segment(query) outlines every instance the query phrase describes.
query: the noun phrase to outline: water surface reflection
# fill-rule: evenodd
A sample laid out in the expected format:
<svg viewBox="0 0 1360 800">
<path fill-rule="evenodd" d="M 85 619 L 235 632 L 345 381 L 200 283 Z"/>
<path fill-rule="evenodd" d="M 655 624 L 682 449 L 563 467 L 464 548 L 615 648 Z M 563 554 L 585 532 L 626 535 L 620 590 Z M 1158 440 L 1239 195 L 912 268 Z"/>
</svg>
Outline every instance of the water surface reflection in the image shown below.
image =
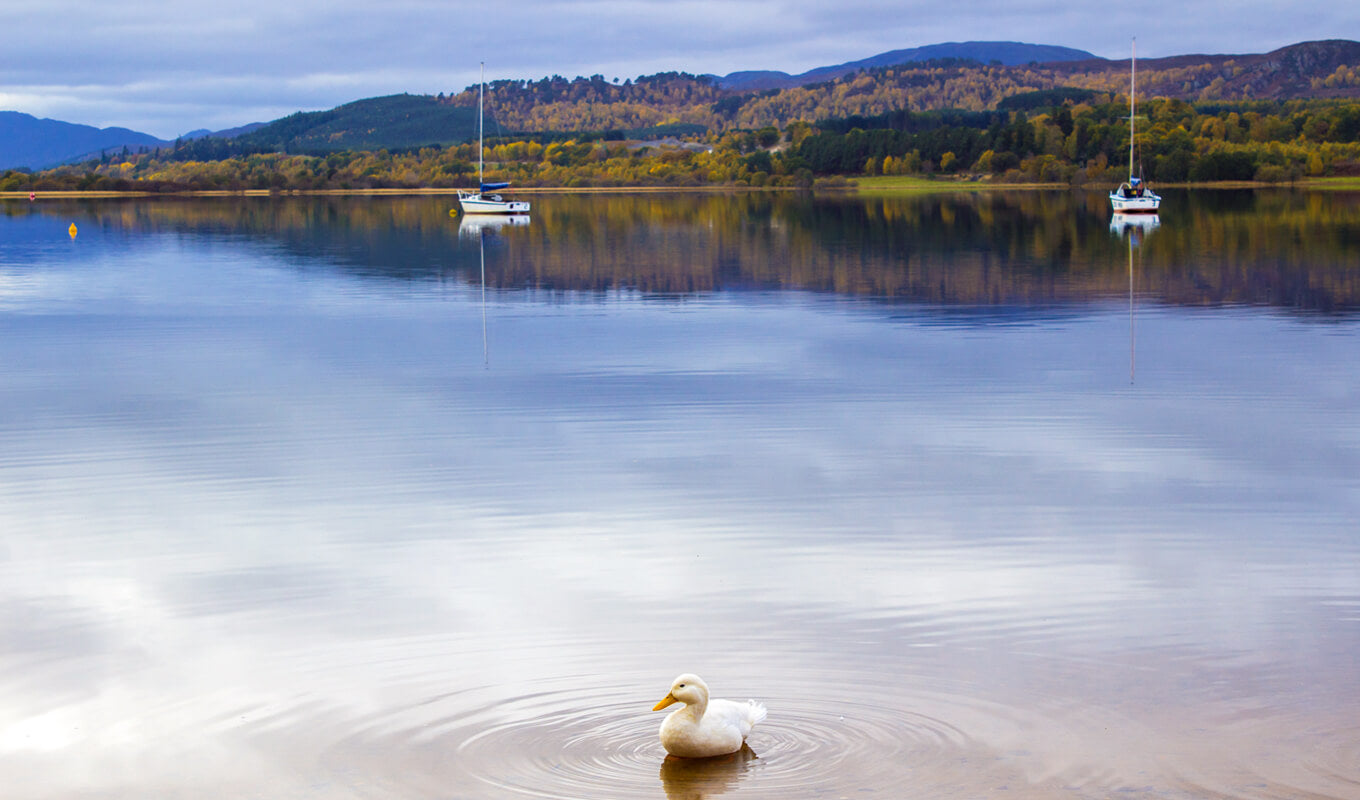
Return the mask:
<svg viewBox="0 0 1360 800">
<path fill-rule="evenodd" d="M 663 295 L 746 289 L 797 289 L 955 307 L 1006 307 L 1017 313 L 1030 306 L 1086 302 L 1119 294 L 1124 285 L 1117 257 L 1124 248 L 1106 233 L 1110 218 L 1099 193 L 1020 192 L 863 199 L 786 194 L 702 195 L 616 195 L 546 198 L 529 231 L 514 231 L 491 278 L 497 286 L 555 292 L 629 291 Z M 1253 304 L 1316 312 L 1353 312 L 1360 307 L 1360 281 L 1353 266 L 1355 242 L 1360 236 L 1360 194 L 1344 192 L 1219 192 L 1177 195 L 1148 246 L 1146 292 L 1156 300 L 1179 305 Z M 7 204 L 14 234 L 50 244 L 51 229 L 73 217 L 82 220 L 81 235 L 125 237 L 155 232 L 262 243 L 302 266 L 404 280 L 438 280 L 470 271 L 469 252 L 456 246 L 457 233 L 479 221 L 450 225 L 447 198 L 278 198 L 54 203 L 37 208 Z M 531 218 L 510 219 L 516 229 Z"/>
<path fill-rule="evenodd" d="M 0 219 L 0 767 L 10 797 L 240 796 L 359 797 L 1110 797 L 1353 797 L 1360 782 L 1360 702 L 1353 677 L 1360 648 L 1360 383 L 1355 370 L 1356 206 L 1347 194 L 1184 198 L 1137 246 L 1137 382 L 1129 384 L 1129 247 L 1101 210 L 1067 194 L 856 201 L 793 196 L 544 198 L 530 224 L 462 238 L 441 199 L 274 199 L 23 205 Z M 729 697 L 762 699 L 771 715 L 750 738 L 755 757 L 703 767 L 670 763 L 656 738 L 655 693 L 672 675 L 694 670 Z M 491 289 L 482 305 L 479 266 L 484 255 Z"/>
</svg>

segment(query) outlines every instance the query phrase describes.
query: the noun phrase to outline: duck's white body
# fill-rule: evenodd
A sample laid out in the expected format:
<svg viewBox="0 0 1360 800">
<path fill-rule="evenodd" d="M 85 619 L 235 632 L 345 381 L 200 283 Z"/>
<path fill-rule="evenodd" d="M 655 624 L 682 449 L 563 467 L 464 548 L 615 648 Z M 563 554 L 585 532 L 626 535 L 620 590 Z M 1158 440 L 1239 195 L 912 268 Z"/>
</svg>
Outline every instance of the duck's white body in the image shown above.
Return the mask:
<svg viewBox="0 0 1360 800">
<path fill-rule="evenodd" d="M 765 719 L 768 712 L 763 705 L 753 700 L 741 703 L 720 699 L 709 700 L 708 686 L 697 675 L 685 674 L 675 679 L 669 693 L 653 708 L 657 711 L 677 702 L 684 703 L 684 707 L 668 714 L 660 727 L 660 739 L 667 752 L 678 757 L 691 758 L 709 757 L 734 753 L 741 749 L 753 726 Z"/>
</svg>

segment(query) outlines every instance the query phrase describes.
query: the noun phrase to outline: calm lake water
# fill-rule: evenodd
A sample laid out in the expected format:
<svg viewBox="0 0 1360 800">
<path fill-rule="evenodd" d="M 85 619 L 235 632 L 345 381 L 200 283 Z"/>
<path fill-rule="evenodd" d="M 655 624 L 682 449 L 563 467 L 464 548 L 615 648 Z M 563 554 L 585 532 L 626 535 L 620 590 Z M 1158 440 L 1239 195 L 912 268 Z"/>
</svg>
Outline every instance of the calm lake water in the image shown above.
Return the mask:
<svg viewBox="0 0 1360 800">
<path fill-rule="evenodd" d="M 1360 798 L 1360 195 L 1280 192 L 1168 193 L 1158 228 L 1112 231 L 1103 196 L 1039 193 L 876 199 L 788 195 L 536 196 L 530 223 L 479 231 L 448 217 L 450 198 L 271 198 L 0 203 L 0 769 L 6 798 L 932 798 Z M 762 699 L 771 711 L 741 755 L 714 763 L 665 761 L 652 706 L 680 672 L 699 672 L 721 697 Z"/>
</svg>

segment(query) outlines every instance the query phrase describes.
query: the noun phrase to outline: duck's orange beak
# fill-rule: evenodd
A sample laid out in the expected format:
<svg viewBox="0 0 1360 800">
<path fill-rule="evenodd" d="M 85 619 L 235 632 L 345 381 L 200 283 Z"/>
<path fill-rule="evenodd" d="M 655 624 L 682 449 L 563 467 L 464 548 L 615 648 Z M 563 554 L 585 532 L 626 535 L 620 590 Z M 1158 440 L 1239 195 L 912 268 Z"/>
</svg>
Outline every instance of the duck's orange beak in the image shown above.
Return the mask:
<svg viewBox="0 0 1360 800">
<path fill-rule="evenodd" d="M 654 706 L 653 711 L 661 710 L 677 702 L 677 699 L 672 695 L 668 693 L 666 697 L 665 697 Z"/>
</svg>

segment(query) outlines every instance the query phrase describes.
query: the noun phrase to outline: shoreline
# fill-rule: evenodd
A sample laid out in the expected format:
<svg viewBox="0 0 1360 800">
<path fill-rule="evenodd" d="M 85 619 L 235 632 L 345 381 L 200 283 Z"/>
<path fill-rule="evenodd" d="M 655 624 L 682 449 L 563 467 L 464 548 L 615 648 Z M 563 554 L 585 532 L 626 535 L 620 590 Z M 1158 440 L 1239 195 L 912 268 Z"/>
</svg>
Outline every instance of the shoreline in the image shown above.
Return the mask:
<svg viewBox="0 0 1360 800">
<path fill-rule="evenodd" d="M 912 176 L 872 177 L 861 176 L 848 179 L 850 183 L 846 188 L 856 192 L 889 193 L 925 191 L 960 190 L 968 191 L 979 190 L 1013 189 L 1017 190 L 1062 189 L 1084 192 L 1108 192 L 1110 188 L 1093 182 L 1075 186 L 1069 183 L 1010 183 L 981 179 L 935 179 Z M 1345 189 L 1360 190 L 1360 177 L 1339 176 L 1309 178 L 1297 181 L 1273 183 L 1261 181 L 1169 182 L 1156 182 L 1156 188 L 1212 190 L 1231 189 Z"/>
<path fill-rule="evenodd" d="M 36 192 L 36 200 L 53 199 L 190 198 L 197 197 L 412 196 L 453 196 L 468 189 L 425 187 L 412 188 L 187 190 L 174 192 L 89 190 L 52 190 Z M 848 178 L 844 185 L 809 189 L 814 192 L 878 195 L 953 192 L 1067 190 L 1078 192 L 1104 192 L 1108 189 L 1088 185 L 1078 186 L 1060 183 L 1009 183 L 981 180 L 939 180 L 924 178 L 907 177 L 887 179 Z M 791 187 L 716 186 L 516 187 L 515 195 L 594 194 L 740 193 L 804 191 Z M 1255 189 L 1360 190 L 1360 177 L 1323 177 L 1288 183 L 1272 183 L 1252 181 L 1231 181 L 1207 183 L 1174 183 L 1158 184 L 1159 188 L 1212 190 Z M 30 190 L 0 192 L 0 200 L 29 199 Z"/>
<path fill-rule="evenodd" d="M 221 197 L 281 197 L 324 196 L 455 196 L 461 191 L 474 191 L 470 188 L 415 187 L 411 188 L 333 189 L 270 189 L 155 191 L 67 190 L 35 191 L 37 201 L 45 198 L 72 199 Z M 729 186 L 617 186 L 613 187 L 530 187 L 516 188 L 512 194 L 594 194 L 617 193 L 705 193 L 771 191 L 793 191 L 788 188 Z M 29 199 L 30 190 L 0 192 L 0 199 Z"/>
</svg>

